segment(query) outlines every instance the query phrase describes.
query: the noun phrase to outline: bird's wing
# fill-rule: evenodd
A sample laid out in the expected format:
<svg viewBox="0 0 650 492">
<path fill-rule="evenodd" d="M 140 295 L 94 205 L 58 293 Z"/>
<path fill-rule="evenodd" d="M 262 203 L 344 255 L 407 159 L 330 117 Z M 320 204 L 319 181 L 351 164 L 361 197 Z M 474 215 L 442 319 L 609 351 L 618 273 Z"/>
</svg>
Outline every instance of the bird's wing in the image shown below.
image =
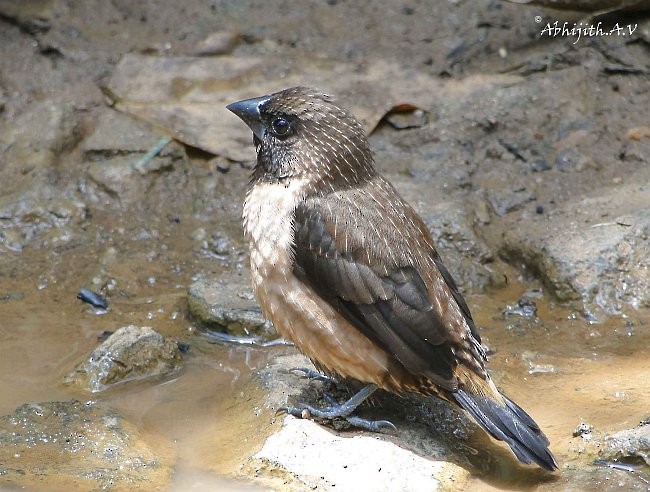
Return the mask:
<svg viewBox="0 0 650 492">
<path fill-rule="evenodd" d="M 418 239 L 425 227 L 417 216 L 397 229 L 386 217 L 385 200 L 370 199 L 369 195 L 355 191 L 353 197 L 347 197 L 344 217 L 333 214 L 332 200 L 340 200 L 341 196 L 309 199 L 295 209 L 295 260 L 294 273 L 340 313 L 355 327 L 390 353 L 412 374 L 424 376 L 446 389 L 455 390 L 457 385 L 454 369 L 462 359 L 482 373 L 484 355 L 468 308 L 449 273 L 442 264 L 430 241 Z M 409 207 L 396 195 L 383 198 L 393 199 L 391 206 L 394 213 L 396 199 L 400 207 Z M 455 323 L 449 323 L 450 309 L 457 313 Z M 432 301 L 432 288 L 436 294 L 443 302 Z M 438 281 L 436 286 L 426 284 L 433 277 Z"/>
</svg>

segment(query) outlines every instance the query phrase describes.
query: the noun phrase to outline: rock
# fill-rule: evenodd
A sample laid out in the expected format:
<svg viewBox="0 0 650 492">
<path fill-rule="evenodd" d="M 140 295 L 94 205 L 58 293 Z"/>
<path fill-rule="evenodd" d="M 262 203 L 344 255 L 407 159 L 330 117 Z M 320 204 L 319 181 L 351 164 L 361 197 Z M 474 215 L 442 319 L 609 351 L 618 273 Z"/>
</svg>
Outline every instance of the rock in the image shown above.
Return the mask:
<svg viewBox="0 0 650 492">
<path fill-rule="evenodd" d="M 566 203 L 552 215 L 536 216 L 537 226 L 515 228 L 505 233 L 502 254 L 512 261 L 523 262 L 527 269 L 538 274 L 555 297 L 563 301 L 581 301 L 583 309 L 594 316 L 603 311 L 607 314 L 621 314 L 627 305 L 637 309 L 650 307 L 650 187 L 643 183 L 649 182 L 646 170 L 629 179 L 630 184 L 600 191 L 596 194 Z"/>
<path fill-rule="evenodd" d="M 398 430 L 389 434 L 365 432 L 354 430 L 335 433 L 331 430 L 332 424 L 322 424 L 289 416 L 283 419 L 281 430 L 268 438 L 262 449 L 248 460 L 243 469 L 247 475 L 254 476 L 264 484 L 274 486 L 274 480 L 280 480 L 280 489 L 302 490 L 462 490 L 471 473 L 464 468 L 473 469 L 474 448 L 480 449 L 478 460 L 492 461 L 483 451 L 486 446 L 466 441 L 475 437 L 466 416 L 441 400 L 406 396 L 402 398 L 379 391 L 372 404 L 364 404 L 354 413 L 362 418 L 375 419 L 388 419 L 395 424 Z M 317 406 L 325 406 L 329 403 L 322 397 L 323 391 L 341 401 L 351 396 L 347 391 L 308 379 L 291 369 L 298 367 L 314 368 L 311 363 L 293 349 L 286 349 L 286 353 L 276 357 L 259 373 L 261 384 L 267 391 L 265 406 L 275 409 L 283 405 L 305 403 Z M 345 429 L 349 427 L 338 421 L 333 421 L 334 429 Z"/>
<path fill-rule="evenodd" d="M 4 229 L 0 232 L 0 245 L 12 251 L 20 251 L 27 245 L 38 239 L 43 239 L 37 243 L 41 246 L 53 246 L 68 242 L 78 236 L 67 227 L 73 224 L 80 224 L 86 217 L 87 209 L 85 204 L 77 200 L 59 192 L 48 186 L 44 177 L 36 177 L 29 183 L 21 183 L 11 192 L 0 196 L 0 220 Z M 14 183 L 11 177 L 7 177 L 10 182 Z M 0 169 L 0 179 L 2 179 L 2 169 Z"/>
<path fill-rule="evenodd" d="M 89 196 L 92 201 L 100 201 L 98 190 L 119 201 L 120 206 L 127 206 L 144 201 L 146 192 L 154 186 L 158 172 L 171 170 L 176 161 L 186 158 L 184 149 L 164 135 L 156 132 L 147 124 L 113 110 L 105 109 L 98 117 L 94 131 L 83 143 L 84 158 L 88 163 L 88 176 L 91 180 L 85 183 L 81 191 Z"/>
<path fill-rule="evenodd" d="M 255 336 L 267 339 L 273 338 L 275 334 L 271 324 L 265 320 L 254 298 L 250 285 L 249 270 L 245 270 L 239 275 L 230 275 L 217 280 L 198 280 L 188 288 L 188 303 L 190 312 L 193 318 L 205 328 L 225 332 L 237 336 Z"/>
<path fill-rule="evenodd" d="M 513 316 L 518 316 L 526 318 L 537 318 L 537 308 L 536 304 L 533 300 L 528 298 L 525 296 L 517 301 L 516 305 L 507 305 L 503 312 L 504 317 Z"/>
<path fill-rule="evenodd" d="M 12 489 L 46 490 L 131 490 L 135 489 L 160 490 L 170 483 L 172 475 L 171 463 L 172 455 L 170 447 L 142 434 L 136 426 L 126 420 L 115 411 L 95 402 L 83 403 L 75 400 L 59 402 L 30 403 L 20 406 L 13 414 L 0 417 L 0 485 L 8 486 Z"/>
<path fill-rule="evenodd" d="M 535 193 L 523 186 L 515 186 L 508 189 L 488 189 L 488 199 L 497 216 L 503 216 L 509 213 L 523 208 L 526 204 L 536 199 Z"/>
<path fill-rule="evenodd" d="M 411 109 L 410 106 L 408 110 L 391 111 L 385 116 L 385 120 L 394 128 L 400 130 L 405 129 L 418 128 L 426 125 L 429 121 L 429 117 L 426 111 L 419 109 Z"/>
<path fill-rule="evenodd" d="M 552 166 L 548 163 L 546 159 L 539 158 L 532 161 L 528 163 L 530 169 L 533 173 L 538 172 L 542 172 L 547 171 L 552 169 Z"/>
<path fill-rule="evenodd" d="M 639 126 L 637 127 L 633 127 L 628 129 L 625 135 L 627 139 L 634 140 L 650 139 L 650 126 Z"/>
<path fill-rule="evenodd" d="M 143 199 L 143 196 L 146 190 L 150 185 L 150 179 L 142 176 L 134 169 L 133 164 L 137 161 L 137 157 L 131 155 L 127 156 L 120 156 L 97 162 L 93 162 L 89 165 L 88 174 L 90 178 L 100 189 L 111 197 L 117 199 L 121 205 L 129 205 Z"/>
<path fill-rule="evenodd" d="M 32 102 L 17 115 L 6 116 L 0 113 L 0 180 L 2 191 L 0 195 L 0 219 L 1 223 L 0 244 L 12 251 L 20 251 L 34 239 L 51 228 L 59 228 L 65 225 L 73 218 L 83 218 L 85 214 L 85 205 L 77 201 L 72 193 L 53 189 L 52 183 L 57 171 L 53 169 L 60 159 L 60 153 L 73 149 L 80 136 L 80 123 L 76 111 L 71 105 L 48 102 Z M 55 242 L 67 242 L 74 234 L 60 234 Z M 10 119 L 6 125 L 4 119 Z"/>
<path fill-rule="evenodd" d="M 522 4 L 538 5 L 554 9 L 562 9 L 593 13 L 595 15 L 600 14 L 604 14 L 621 11 L 631 11 L 648 10 L 648 0 L 570 0 L 507 0 L 511 2 Z"/>
<path fill-rule="evenodd" d="M 152 148 L 163 135 L 154 131 L 149 124 L 143 122 L 111 109 L 105 107 L 97 118 L 94 131 L 89 137 L 84 140 L 82 147 L 86 158 L 91 159 L 99 156 L 108 157 L 118 154 L 145 152 Z"/>
<path fill-rule="evenodd" d="M 386 491 L 402 490 L 417 491 L 462 490 L 470 474 L 458 465 L 441 461 L 434 461 L 421 457 L 394 444 L 369 435 L 357 435 L 349 438 L 337 436 L 312 421 L 286 417 L 281 431 L 268 438 L 261 450 L 250 459 L 245 468 L 248 473 L 258 477 L 262 476 L 280 478 L 288 486 L 298 489 L 327 490 Z"/>
<path fill-rule="evenodd" d="M 198 56 L 209 56 L 230 54 L 240 41 L 241 37 L 238 32 L 220 31 L 211 34 L 201 41 L 196 44 L 189 52 L 188 54 Z"/>
<path fill-rule="evenodd" d="M 593 430 L 593 426 L 585 422 L 581 422 L 574 430 L 572 434 L 573 437 L 577 437 L 580 436 L 584 439 L 591 439 Z"/>
<path fill-rule="evenodd" d="M 90 163 L 88 170 L 88 176 L 100 189 L 111 197 L 117 199 L 122 206 L 127 206 L 142 201 L 147 190 L 152 187 L 156 177 L 153 171 L 172 168 L 175 159 L 170 156 L 155 157 L 148 162 L 145 169 L 140 168 L 136 166 L 142 154 L 133 153 L 126 156 L 120 156 Z"/>
<path fill-rule="evenodd" d="M 222 231 L 216 231 L 212 233 L 211 238 L 209 245 L 211 252 L 218 256 L 226 256 L 233 251 L 233 247 L 232 243 L 227 234 Z"/>
<path fill-rule="evenodd" d="M 21 2 L 0 2 L 0 14 L 4 18 L 14 23 L 22 29 L 29 33 L 34 34 L 48 31 L 51 27 L 49 19 L 50 15 L 46 3 L 42 2 L 30 2 L 29 6 Z"/>
<path fill-rule="evenodd" d="M 599 457 L 607 461 L 614 461 L 632 464 L 644 464 L 650 467 L 650 425 L 640 425 L 635 428 L 618 432 L 608 436 L 604 439 L 603 446 L 599 453 Z"/>
<path fill-rule="evenodd" d="M 48 101 L 42 102 L 38 101 L 31 104 L 13 120 L 11 124 L 0 135 L 0 141 L 6 146 L 11 147 L 10 160 L 13 153 L 20 155 L 27 152 L 49 152 L 48 157 L 52 159 L 63 151 L 69 150 L 75 146 L 81 136 L 79 119 L 73 107 L 69 105 L 65 105 Z M 39 135 L 37 139 L 33 139 L 35 135 Z"/>
<path fill-rule="evenodd" d="M 167 375 L 179 369 L 181 364 L 181 354 L 175 341 L 167 340 L 150 327 L 139 327 L 131 325 L 119 329 L 109 337 L 98 347 L 92 352 L 87 360 L 78 365 L 76 369 L 66 377 L 66 382 L 79 384 L 93 393 L 102 391 L 114 385 L 130 381 Z"/>
<path fill-rule="evenodd" d="M 579 172 L 584 170 L 588 167 L 593 167 L 594 165 L 587 156 L 571 148 L 563 149 L 558 152 L 555 159 L 555 165 L 561 172 Z"/>
</svg>

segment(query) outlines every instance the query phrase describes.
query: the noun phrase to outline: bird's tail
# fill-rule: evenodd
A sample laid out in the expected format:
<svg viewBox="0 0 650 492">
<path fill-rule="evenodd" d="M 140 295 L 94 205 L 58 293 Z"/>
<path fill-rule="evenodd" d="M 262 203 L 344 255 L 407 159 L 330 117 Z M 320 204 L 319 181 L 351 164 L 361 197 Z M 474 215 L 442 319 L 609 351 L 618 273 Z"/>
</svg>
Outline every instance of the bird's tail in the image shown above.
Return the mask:
<svg viewBox="0 0 650 492">
<path fill-rule="evenodd" d="M 461 387 L 450 394 L 460 406 L 469 413 L 484 430 L 496 439 L 506 442 L 520 461 L 527 464 L 534 463 L 549 471 L 555 471 L 558 467 L 557 462 L 548 448 L 549 441 L 534 420 L 518 405 L 506 397 L 500 394 L 492 382 L 488 379 L 488 385 L 494 394 L 499 395 L 501 402 L 486 392 L 475 392 Z"/>
</svg>

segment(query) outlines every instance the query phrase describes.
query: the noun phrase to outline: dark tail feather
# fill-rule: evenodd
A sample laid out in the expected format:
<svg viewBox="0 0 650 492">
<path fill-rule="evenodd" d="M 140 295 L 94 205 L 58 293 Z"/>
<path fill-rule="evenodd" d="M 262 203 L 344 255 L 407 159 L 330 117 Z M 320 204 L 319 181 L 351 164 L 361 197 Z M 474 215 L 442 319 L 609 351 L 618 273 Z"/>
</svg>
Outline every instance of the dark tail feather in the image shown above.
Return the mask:
<svg viewBox="0 0 650 492">
<path fill-rule="evenodd" d="M 504 396 L 505 406 L 487 396 L 470 394 L 462 389 L 451 393 L 460 406 L 472 415 L 479 425 L 493 437 L 498 440 L 506 442 L 520 461 L 527 464 L 532 462 L 549 471 L 554 471 L 559 467 L 548 447 L 549 441 L 531 417 L 515 403 Z"/>
</svg>

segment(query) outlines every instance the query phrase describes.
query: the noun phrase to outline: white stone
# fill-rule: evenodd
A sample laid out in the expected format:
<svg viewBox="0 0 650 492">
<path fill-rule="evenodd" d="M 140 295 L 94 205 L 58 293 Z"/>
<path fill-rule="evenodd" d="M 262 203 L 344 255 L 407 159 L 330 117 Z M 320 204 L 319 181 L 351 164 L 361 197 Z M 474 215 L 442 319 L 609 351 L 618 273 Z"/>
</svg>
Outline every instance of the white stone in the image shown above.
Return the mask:
<svg viewBox="0 0 650 492">
<path fill-rule="evenodd" d="M 386 492 L 405 491 L 409 492 L 447 490 L 462 490 L 469 476 L 468 472 L 455 464 L 430 460 L 413 453 L 381 438 L 365 434 L 348 437 L 340 437 L 314 422 L 287 416 L 282 430 L 268 438 L 261 450 L 251 458 L 250 466 L 258 471 L 258 476 L 284 476 L 285 483 L 290 482 L 292 487 L 319 490 Z"/>
</svg>

